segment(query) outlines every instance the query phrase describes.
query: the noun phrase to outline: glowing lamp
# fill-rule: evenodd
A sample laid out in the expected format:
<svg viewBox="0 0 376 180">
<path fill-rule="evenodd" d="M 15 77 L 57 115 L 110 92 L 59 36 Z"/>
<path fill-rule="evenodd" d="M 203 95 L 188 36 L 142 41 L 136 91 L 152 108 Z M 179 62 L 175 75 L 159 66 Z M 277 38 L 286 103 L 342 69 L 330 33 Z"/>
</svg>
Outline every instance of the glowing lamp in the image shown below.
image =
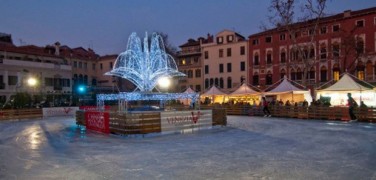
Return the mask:
<svg viewBox="0 0 376 180">
<path fill-rule="evenodd" d="M 169 78 L 167 77 L 162 77 L 158 79 L 158 85 L 162 88 L 168 88 L 170 86 L 171 82 Z"/>
<path fill-rule="evenodd" d="M 37 84 L 37 80 L 36 79 L 31 77 L 31 79 L 30 77 L 27 81 L 27 84 L 30 86 L 35 86 Z"/>
</svg>

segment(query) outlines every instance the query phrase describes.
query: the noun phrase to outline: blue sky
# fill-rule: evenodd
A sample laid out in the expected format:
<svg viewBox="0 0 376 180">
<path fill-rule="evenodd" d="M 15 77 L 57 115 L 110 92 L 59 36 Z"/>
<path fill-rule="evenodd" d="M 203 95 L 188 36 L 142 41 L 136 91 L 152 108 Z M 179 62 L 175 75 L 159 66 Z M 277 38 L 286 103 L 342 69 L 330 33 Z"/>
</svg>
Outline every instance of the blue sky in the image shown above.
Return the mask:
<svg viewBox="0 0 376 180">
<path fill-rule="evenodd" d="M 143 37 L 145 32 L 159 31 L 168 34 L 170 42 L 176 47 L 184 43 L 190 38 L 196 38 L 200 36 L 204 36 L 208 33 L 215 34 L 224 29 L 234 30 L 247 38 L 250 34 L 259 32 L 261 23 L 267 21 L 269 0 L 152 0 L 63 0 L 1 0 L 0 32 L 11 34 L 16 45 L 32 44 L 42 46 L 56 42 L 73 47 L 81 46 L 85 48 L 91 47 L 100 55 L 120 53 L 125 50 L 127 39 L 131 32 L 137 32 L 139 36 Z M 332 14 L 340 13 L 348 9 L 357 10 L 376 6 L 376 1 L 366 0 L 329 0 L 328 4 L 327 13 Z"/>
</svg>

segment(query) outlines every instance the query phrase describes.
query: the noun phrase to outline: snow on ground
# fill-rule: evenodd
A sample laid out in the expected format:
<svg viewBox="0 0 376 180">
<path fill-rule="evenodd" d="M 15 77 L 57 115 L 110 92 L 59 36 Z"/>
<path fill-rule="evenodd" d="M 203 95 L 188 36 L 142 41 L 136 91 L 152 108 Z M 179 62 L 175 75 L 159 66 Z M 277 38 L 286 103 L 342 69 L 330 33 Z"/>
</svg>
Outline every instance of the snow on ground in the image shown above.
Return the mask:
<svg viewBox="0 0 376 180">
<path fill-rule="evenodd" d="M 0 122 L 0 179 L 342 179 L 376 179 L 376 124 L 293 119 L 236 116 L 228 116 L 228 126 L 199 131 L 193 133 L 179 134 L 136 136 L 103 135 L 88 131 L 83 131 L 75 125 L 74 118 L 59 117 L 40 120 L 12 121 Z"/>
</svg>

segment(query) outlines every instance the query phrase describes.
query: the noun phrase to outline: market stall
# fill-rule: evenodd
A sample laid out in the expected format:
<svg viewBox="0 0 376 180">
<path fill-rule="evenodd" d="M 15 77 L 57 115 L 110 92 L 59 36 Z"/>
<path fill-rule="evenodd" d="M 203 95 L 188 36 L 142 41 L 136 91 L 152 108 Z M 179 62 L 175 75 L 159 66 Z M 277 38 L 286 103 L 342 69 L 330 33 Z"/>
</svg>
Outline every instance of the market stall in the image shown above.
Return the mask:
<svg viewBox="0 0 376 180">
<path fill-rule="evenodd" d="M 218 89 L 216 86 L 212 86 L 211 88 L 204 93 L 200 95 L 200 99 L 202 103 L 209 104 L 214 103 L 218 103 L 223 104 L 221 103 L 227 102 L 226 95 L 227 97 L 227 94 Z"/>
<path fill-rule="evenodd" d="M 259 104 L 261 95 L 260 91 L 258 88 L 248 85 L 245 83 L 243 83 L 240 87 L 230 94 L 228 96 L 229 101 L 235 103 L 235 104 L 240 103 L 246 103 L 251 105 L 256 104 L 256 105 Z M 255 89 L 257 90 L 254 90 Z"/>
<path fill-rule="evenodd" d="M 375 87 L 345 72 L 338 81 L 332 85 L 326 88 L 317 90 L 316 100 L 322 97 L 330 97 L 330 102 L 332 106 L 347 106 L 347 94 L 350 93 L 359 106 L 361 101 L 363 101 L 365 105 L 370 106 L 376 107 L 376 94 Z"/>
<path fill-rule="evenodd" d="M 271 86 L 271 87 L 275 87 L 263 93 L 264 96 L 269 97 L 267 96 L 274 98 L 278 101 L 281 100 L 285 103 L 286 101 L 293 102 L 298 102 L 296 103 L 302 102 L 305 100 L 308 102 L 312 102 L 312 97 L 310 91 L 303 88 L 298 88 L 297 86 L 293 85 L 293 83 L 302 87 L 305 87 L 303 86 L 298 84 L 286 78 L 286 75 L 285 77 Z"/>
</svg>

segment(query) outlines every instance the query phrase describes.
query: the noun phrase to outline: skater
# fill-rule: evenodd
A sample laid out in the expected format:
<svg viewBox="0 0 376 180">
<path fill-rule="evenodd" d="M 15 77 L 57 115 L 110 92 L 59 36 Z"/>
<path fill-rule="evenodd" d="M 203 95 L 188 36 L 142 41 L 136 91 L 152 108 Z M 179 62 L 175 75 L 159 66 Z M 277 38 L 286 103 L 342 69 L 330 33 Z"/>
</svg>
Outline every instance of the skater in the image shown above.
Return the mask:
<svg viewBox="0 0 376 180">
<path fill-rule="evenodd" d="M 349 93 L 347 94 L 348 98 L 349 113 L 351 121 L 357 121 L 357 118 L 354 113 L 354 109 L 357 105 L 358 106 L 357 102 L 353 99 L 351 93 Z"/>
<path fill-rule="evenodd" d="M 270 110 L 269 112 L 268 104 L 269 106 L 268 102 L 267 102 L 265 97 L 262 97 L 263 103 L 263 107 L 264 117 L 270 117 L 271 115 Z"/>
</svg>

